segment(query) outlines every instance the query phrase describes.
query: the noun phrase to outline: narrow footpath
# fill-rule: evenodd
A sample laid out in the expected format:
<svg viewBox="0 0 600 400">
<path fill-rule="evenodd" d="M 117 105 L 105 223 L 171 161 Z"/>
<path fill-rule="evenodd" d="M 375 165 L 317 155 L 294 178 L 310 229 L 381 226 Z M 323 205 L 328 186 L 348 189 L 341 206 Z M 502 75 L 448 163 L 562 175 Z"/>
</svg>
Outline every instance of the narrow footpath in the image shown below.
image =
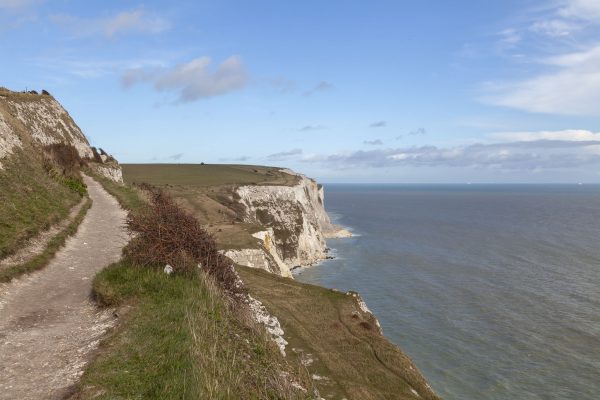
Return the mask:
<svg viewBox="0 0 600 400">
<path fill-rule="evenodd" d="M 94 180 L 84 177 L 93 204 L 75 235 L 68 239 L 65 245 L 44 269 L 0 286 L 0 399 L 60 399 L 69 394 L 73 385 L 82 373 L 91 353 L 97 346 L 102 334 L 116 322 L 110 311 L 98 309 L 90 299 L 91 283 L 96 273 L 108 265 L 119 260 L 122 250 L 128 239 L 124 228 L 126 213 L 113 198 Z"/>
</svg>

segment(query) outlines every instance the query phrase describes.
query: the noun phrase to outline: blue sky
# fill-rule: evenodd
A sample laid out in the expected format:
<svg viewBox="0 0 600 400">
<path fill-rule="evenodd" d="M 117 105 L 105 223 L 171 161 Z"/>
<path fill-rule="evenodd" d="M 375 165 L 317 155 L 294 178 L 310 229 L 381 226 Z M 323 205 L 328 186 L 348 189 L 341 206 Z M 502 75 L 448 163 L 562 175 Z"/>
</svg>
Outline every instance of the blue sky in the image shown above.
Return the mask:
<svg viewBox="0 0 600 400">
<path fill-rule="evenodd" d="M 600 182 L 600 0 L 514 1 L 311 1 L 293 2 L 271 1 L 128 1 L 79 2 L 64 0 L 0 0 L 0 85 L 16 90 L 45 88 L 59 99 L 91 140 L 124 162 L 222 162 L 287 166 L 325 182 Z"/>
</svg>

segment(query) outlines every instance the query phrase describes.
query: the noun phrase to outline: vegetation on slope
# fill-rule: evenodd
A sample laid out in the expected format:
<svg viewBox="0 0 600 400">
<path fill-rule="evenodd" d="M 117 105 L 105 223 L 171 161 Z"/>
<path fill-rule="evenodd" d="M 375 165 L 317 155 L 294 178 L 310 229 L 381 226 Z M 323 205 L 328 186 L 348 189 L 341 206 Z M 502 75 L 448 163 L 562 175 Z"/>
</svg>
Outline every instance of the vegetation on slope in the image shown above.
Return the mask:
<svg viewBox="0 0 600 400">
<path fill-rule="evenodd" d="M 47 265 L 57 252 L 65 243 L 68 237 L 76 233 L 78 228 L 92 204 L 92 200 L 88 198 L 81 207 L 73 220 L 60 232 L 50 240 L 45 248 L 42 252 L 23 264 L 6 267 L 0 269 L 0 282 L 7 282 L 20 275 L 41 269 Z"/>
<path fill-rule="evenodd" d="M 94 280 L 94 294 L 101 304 L 120 308 L 119 314 L 125 313 L 119 326 L 101 346 L 99 355 L 83 376 L 77 398 L 113 399 L 118 398 L 168 399 L 275 399 L 310 398 L 301 391 L 294 389 L 282 372 L 286 367 L 277 349 L 251 321 L 247 315 L 241 315 L 231 308 L 220 288 L 204 274 L 193 280 L 180 275 L 167 275 L 157 268 L 142 267 L 123 261 L 102 271 Z M 299 375 L 289 366 L 288 376 Z"/>
<path fill-rule="evenodd" d="M 126 164 L 122 166 L 125 182 L 131 184 L 143 182 L 158 186 L 167 192 L 184 208 L 194 215 L 205 224 L 207 229 L 215 236 L 220 249 L 258 248 L 260 243 L 252 234 L 264 228 L 259 225 L 244 223 L 241 218 L 243 211 L 236 199 L 235 188 L 242 185 L 251 184 L 280 185 L 292 185 L 297 182 L 297 178 L 289 174 L 281 172 L 278 168 L 258 166 L 226 165 L 150 164 Z"/>
<path fill-rule="evenodd" d="M 394 345 L 381 335 L 372 316 L 361 311 L 356 299 L 352 295 L 279 277 L 261 270 L 242 267 L 236 267 L 252 296 L 260 300 L 280 321 L 290 348 L 295 350 L 289 355 L 305 362 L 310 373 L 319 376 L 315 380 L 319 391 L 324 398 L 343 398 L 360 400 L 379 399 L 414 399 L 419 398 L 433 400 L 439 399 L 430 389 L 414 363 Z"/>
<path fill-rule="evenodd" d="M 239 267 L 237 269 L 251 295 L 261 301 L 273 315 L 277 316 L 285 333 L 285 339 L 290 342 L 286 350 L 288 363 L 304 363 L 308 371 L 315 377 L 313 381 L 323 398 L 374 399 L 439 399 L 428 387 L 415 365 L 399 349 L 380 334 L 373 317 L 361 311 L 354 297 L 317 286 L 309 285 L 273 275 L 261 270 Z M 252 228 L 235 220 L 237 211 L 228 203 L 234 200 L 230 191 L 236 184 L 208 186 L 208 181 L 199 165 L 194 171 L 198 176 L 180 179 L 178 173 L 191 173 L 187 166 L 137 166 L 135 173 L 136 179 L 143 177 L 155 183 L 163 181 L 162 187 L 174 196 L 184 207 L 212 225 L 217 232 L 217 241 L 230 241 L 232 246 L 251 247 L 248 231 Z M 125 166 L 125 181 L 132 179 L 132 175 L 128 173 L 129 166 Z M 197 184 L 184 185 L 192 180 Z"/>
<path fill-rule="evenodd" d="M 146 230 L 160 229 L 164 243 L 178 243 L 189 238 L 189 230 L 197 233 L 198 226 L 185 220 L 192 217 L 180 210 L 173 211 L 174 204 L 152 193 L 146 195 L 153 206 L 142 203 L 141 199 L 133 200 L 139 192 L 135 189 L 108 183 L 106 190 L 115 193 L 123 206 L 134 205 L 134 212 L 130 214 L 130 227 L 142 233 L 125 254 L 134 255 L 102 271 L 94 280 L 94 296 L 101 305 L 115 307 L 123 318 L 119 326 L 102 345 L 97 358 L 88 366 L 74 398 L 94 398 L 195 399 L 199 398 L 230 399 L 249 398 L 264 399 L 279 398 L 284 399 L 311 398 L 311 380 L 299 363 L 291 364 L 281 357 L 279 350 L 266 336 L 262 327 L 254 325 L 248 308 L 236 297 L 231 297 L 231 287 L 214 268 L 225 267 L 217 262 L 212 270 L 207 255 L 216 249 L 213 242 L 211 251 L 192 252 L 185 243 L 180 246 L 184 254 L 179 254 L 169 245 L 157 244 L 154 234 L 148 234 Z M 174 263 L 174 273 L 169 276 L 162 269 L 167 261 Z M 208 267 L 201 269 L 195 268 L 199 260 Z M 306 391 L 295 388 L 294 384 L 302 385 Z"/>
<path fill-rule="evenodd" d="M 3 167 L 0 171 L 0 259 L 13 253 L 28 239 L 68 216 L 70 209 L 81 200 L 81 190 L 72 186 L 72 178 L 58 175 L 52 175 L 45 166 L 39 154 L 22 151 L 18 151 L 8 160 L 3 161 Z"/>
<path fill-rule="evenodd" d="M 116 198 L 119 203 L 125 210 L 136 211 L 143 207 L 145 203 L 143 199 L 143 194 L 137 189 L 134 186 L 125 184 L 126 185 L 119 184 L 86 168 L 86 173 L 93 177 L 97 181 L 100 183 L 107 192 Z"/>
</svg>

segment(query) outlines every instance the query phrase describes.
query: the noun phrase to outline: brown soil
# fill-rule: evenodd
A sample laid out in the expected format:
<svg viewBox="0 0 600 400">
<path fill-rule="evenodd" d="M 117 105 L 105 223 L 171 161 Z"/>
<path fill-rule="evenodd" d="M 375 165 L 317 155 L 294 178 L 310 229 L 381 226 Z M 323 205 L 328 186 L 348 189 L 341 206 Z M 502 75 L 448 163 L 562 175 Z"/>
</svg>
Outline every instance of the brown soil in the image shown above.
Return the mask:
<svg viewBox="0 0 600 400">
<path fill-rule="evenodd" d="M 58 399 L 64 397 L 83 371 L 91 351 L 95 349 L 101 336 L 115 322 L 111 312 L 98 310 L 89 298 L 92 280 L 97 272 L 120 258 L 122 249 L 128 239 L 124 229 L 125 213 L 114 198 L 104 191 L 98 183 L 86 177 L 86 182 L 93 204 L 75 235 L 68 239 L 65 245 L 47 267 L 42 270 L 0 286 L 0 399 Z"/>
</svg>

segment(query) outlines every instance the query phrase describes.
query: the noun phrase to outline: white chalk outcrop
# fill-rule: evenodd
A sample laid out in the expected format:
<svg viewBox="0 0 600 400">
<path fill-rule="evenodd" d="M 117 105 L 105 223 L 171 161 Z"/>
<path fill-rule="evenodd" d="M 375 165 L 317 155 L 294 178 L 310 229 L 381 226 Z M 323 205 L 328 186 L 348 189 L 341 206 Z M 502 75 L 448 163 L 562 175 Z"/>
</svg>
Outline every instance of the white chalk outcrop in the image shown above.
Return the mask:
<svg viewBox="0 0 600 400">
<path fill-rule="evenodd" d="M 18 136 L 7 123 L 4 119 L 0 113 L 0 169 L 2 169 L 2 159 L 12 154 L 14 148 L 22 146 L 21 140 Z"/>
<path fill-rule="evenodd" d="M 273 341 L 278 347 L 283 357 L 286 356 L 285 350 L 288 343 L 284 338 L 284 332 L 277 317 L 271 315 L 260 301 L 247 294 L 247 299 L 246 301 L 251 311 L 254 321 L 263 325 Z"/>
<path fill-rule="evenodd" d="M 123 183 L 123 179 L 122 170 L 120 166 L 116 166 L 111 164 L 107 165 L 102 165 L 94 164 L 90 167 L 98 174 L 118 183 Z"/>
<path fill-rule="evenodd" d="M 244 266 L 262 269 L 280 276 L 292 278 L 292 274 L 290 268 L 281 260 L 273 242 L 273 229 L 257 232 L 252 235 L 260 241 L 260 248 L 232 249 L 224 251 L 223 254 L 229 258 L 235 263 Z"/>
<path fill-rule="evenodd" d="M 39 95 L 33 92 L 29 93 L 16 93 L 0 87 L 0 160 L 12 154 L 16 147 L 21 147 L 24 140 L 28 143 L 42 147 L 55 144 L 61 143 L 73 146 L 81 158 L 88 160 L 90 167 L 100 174 L 116 182 L 123 183 L 121 169 L 117 162 L 108 156 L 96 158 L 93 150 L 84 134 L 60 103 L 50 95 L 46 94 Z M 2 161 L 0 161 L 0 168 L 2 168 Z"/>
<path fill-rule="evenodd" d="M 15 118 L 19 120 L 30 134 L 33 139 L 42 145 L 48 145 L 58 143 L 68 143 L 75 147 L 81 158 L 93 158 L 93 153 L 85 136 L 66 111 L 52 96 L 40 95 L 33 101 L 29 99 L 25 101 L 19 98 L 6 100 L 9 109 Z"/>
<path fill-rule="evenodd" d="M 236 191 L 238 200 L 245 208 L 244 221 L 262 225 L 267 229 L 254 235 L 262 241 L 262 248 L 258 252 L 246 250 L 229 251 L 225 254 L 237 263 L 252 267 L 261 268 L 279 275 L 291 277 L 291 270 L 296 267 L 311 265 L 327 257 L 326 238 L 350 236 L 349 232 L 332 224 L 324 208 L 324 194 L 323 187 L 307 177 L 287 170 L 281 172 L 292 174 L 297 178 L 297 184 L 289 186 L 265 185 L 241 186 Z"/>
</svg>

